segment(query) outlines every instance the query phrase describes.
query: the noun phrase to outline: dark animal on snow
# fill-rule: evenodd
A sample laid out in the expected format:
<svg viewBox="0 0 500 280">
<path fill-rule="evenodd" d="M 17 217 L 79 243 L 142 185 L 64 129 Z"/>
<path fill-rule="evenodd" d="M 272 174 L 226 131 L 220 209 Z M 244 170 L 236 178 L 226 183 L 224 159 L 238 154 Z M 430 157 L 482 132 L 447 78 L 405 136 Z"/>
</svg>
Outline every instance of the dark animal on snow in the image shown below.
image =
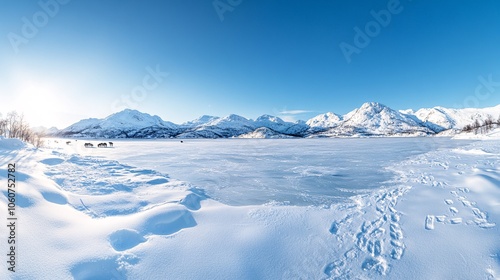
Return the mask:
<svg viewBox="0 0 500 280">
<path fill-rule="evenodd" d="M 99 148 L 103 147 L 107 147 L 107 144 L 105 143 L 99 143 L 98 146 Z"/>
<path fill-rule="evenodd" d="M 113 147 L 113 142 L 109 142 L 109 146 L 112 147 Z"/>
<path fill-rule="evenodd" d="M 91 143 L 85 143 L 84 145 L 86 148 L 93 147 L 93 144 Z"/>
</svg>

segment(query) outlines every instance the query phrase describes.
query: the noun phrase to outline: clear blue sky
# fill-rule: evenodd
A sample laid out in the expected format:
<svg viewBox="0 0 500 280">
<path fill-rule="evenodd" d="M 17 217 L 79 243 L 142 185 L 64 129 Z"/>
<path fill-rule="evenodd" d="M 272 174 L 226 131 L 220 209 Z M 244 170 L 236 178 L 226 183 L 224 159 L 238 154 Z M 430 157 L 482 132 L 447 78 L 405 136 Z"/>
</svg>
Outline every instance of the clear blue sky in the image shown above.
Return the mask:
<svg viewBox="0 0 500 280">
<path fill-rule="evenodd" d="M 234 113 L 250 118 L 265 114 L 279 115 L 288 119 L 305 119 L 328 111 L 344 114 L 367 101 L 377 101 L 396 109 L 442 106 L 449 107 L 488 107 L 500 104 L 500 0 L 472 1 L 436 1 L 426 0 L 376 1 L 218 0 L 216 10 L 213 0 L 102 1 L 94 0 L 44 0 L 38 1 L 0 0 L 0 113 L 12 110 L 22 111 L 33 125 L 65 127 L 83 118 L 104 117 L 125 107 L 121 96 L 128 97 L 130 107 L 179 123 L 207 114 L 221 116 Z M 370 42 L 355 42 L 356 27 L 363 30 L 369 26 Z M 391 14 L 391 20 L 376 24 L 372 11 L 378 13 Z M 346 59 L 341 46 L 342 42 L 358 49 Z M 493 81 L 476 95 L 476 88 L 481 85 L 480 76 Z M 53 3 L 45 9 L 38 3 Z M 160 71 L 152 80 L 151 71 Z"/>
</svg>

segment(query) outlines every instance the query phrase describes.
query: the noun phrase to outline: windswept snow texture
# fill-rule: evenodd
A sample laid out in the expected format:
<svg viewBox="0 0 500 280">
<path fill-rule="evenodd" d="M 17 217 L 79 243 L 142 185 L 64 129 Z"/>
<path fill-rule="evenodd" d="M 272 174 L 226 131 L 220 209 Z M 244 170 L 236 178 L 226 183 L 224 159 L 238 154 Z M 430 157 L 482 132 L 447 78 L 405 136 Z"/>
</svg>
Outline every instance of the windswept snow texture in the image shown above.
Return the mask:
<svg viewBox="0 0 500 280">
<path fill-rule="evenodd" d="M 16 163 L 16 212 L 17 218 L 16 273 L 8 272 L 5 253 L 0 272 L 0 279 L 360 279 L 499 279 L 500 269 L 500 140 L 476 141 L 427 138 L 385 139 L 336 139 L 224 140 L 116 141 L 113 148 L 83 148 L 84 141 L 48 140 L 49 147 L 39 150 L 15 140 L 0 139 L 0 181 L 7 182 L 7 163 Z M 5 188 L 0 194 L 0 209 L 7 209 L 8 194 Z M 0 252 L 9 252 L 7 242 L 0 242 Z M 217 189 L 225 180 L 232 183 Z"/>
<path fill-rule="evenodd" d="M 394 174 L 385 168 L 391 164 L 422 153 L 443 148 L 452 148 L 464 145 L 467 141 L 451 141 L 441 138 L 428 138 L 388 139 L 375 138 L 371 139 L 284 139 L 279 141 L 271 140 L 234 139 L 206 140 L 200 139 L 184 140 L 182 144 L 177 140 L 135 141 L 137 140 L 115 141 L 115 149 L 102 151 L 98 149 L 81 149 L 82 154 L 107 157 L 131 165 L 154 169 L 204 189 L 210 197 L 226 204 L 237 205 L 263 204 L 275 201 L 295 205 L 319 205 L 342 201 L 354 195 L 387 185 Z M 73 182 L 71 186 L 78 186 L 79 182 Z"/>
</svg>

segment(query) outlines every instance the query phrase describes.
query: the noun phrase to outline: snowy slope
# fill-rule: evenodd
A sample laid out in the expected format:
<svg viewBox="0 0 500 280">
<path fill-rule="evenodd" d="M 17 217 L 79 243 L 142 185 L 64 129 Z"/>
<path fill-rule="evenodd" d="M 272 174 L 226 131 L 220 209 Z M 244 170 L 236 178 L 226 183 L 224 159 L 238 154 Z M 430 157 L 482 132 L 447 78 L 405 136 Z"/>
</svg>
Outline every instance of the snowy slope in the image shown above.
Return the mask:
<svg viewBox="0 0 500 280">
<path fill-rule="evenodd" d="M 95 118 L 91 118 L 87 119 L 84 119 L 68 127 L 63 129 L 59 132 L 63 135 L 69 135 L 79 133 L 91 128 L 96 127 L 97 127 L 99 123 L 102 120 Z"/>
<path fill-rule="evenodd" d="M 423 122 L 423 124 L 438 132 L 449 129 L 462 129 L 465 125 L 472 124 L 476 119 L 481 123 L 490 116 L 496 121 L 500 115 L 500 105 L 494 107 L 475 109 L 477 108 L 454 109 L 443 108 L 443 107 L 426 108 L 418 110 L 413 115 Z"/>
<path fill-rule="evenodd" d="M 257 127 L 261 127 L 268 128 L 279 133 L 292 136 L 302 136 L 308 128 L 309 128 L 307 124 L 302 121 L 290 122 L 284 122 L 281 118 L 273 116 L 267 115 L 263 115 L 258 118 L 253 124 Z"/>
<path fill-rule="evenodd" d="M 336 114 L 331 112 L 328 112 L 324 114 L 321 114 L 313 118 L 309 119 L 306 123 L 309 127 L 314 128 L 314 127 L 327 128 L 331 128 L 335 127 L 340 124 L 342 120 L 342 116 Z"/>
<path fill-rule="evenodd" d="M 288 138 L 290 138 L 294 137 L 292 136 L 278 132 L 267 127 L 260 127 L 253 131 L 245 134 L 239 135 L 238 138 L 248 138 L 267 139 Z"/>
<path fill-rule="evenodd" d="M 264 127 L 278 132 L 283 133 L 291 127 L 294 124 L 283 121 L 281 118 L 269 115 L 262 115 L 255 120 L 254 125 L 257 127 Z"/>
<path fill-rule="evenodd" d="M 250 132 L 256 129 L 255 125 L 252 121 L 238 115 L 232 114 L 223 118 L 215 118 L 199 126 L 197 126 L 178 135 L 179 138 L 227 138 L 236 136 Z"/>
<path fill-rule="evenodd" d="M 406 134 L 417 135 L 423 135 L 434 134 L 431 130 L 423 126 L 413 118 L 392 109 L 382 104 L 374 102 L 368 102 L 370 103 L 365 103 L 359 108 L 352 111 L 344 116 L 341 124 L 324 133 L 328 135 L 381 135 L 385 136 L 390 135 L 402 135 Z"/>
<path fill-rule="evenodd" d="M 33 132 L 43 135 L 54 135 L 58 133 L 59 131 L 59 129 L 55 127 L 45 128 L 47 127 L 40 126 L 39 127 L 35 127 L 31 128 Z"/>
<path fill-rule="evenodd" d="M 500 127 L 497 126 L 497 127 L 485 133 L 467 132 L 462 132 L 455 135 L 454 135 L 453 139 L 463 139 L 484 140 L 491 140 L 500 139 Z"/>
<path fill-rule="evenodd" d="M 99 125 L 104 129 L 110 128 L 114 128 L 117 126 L 124 128 L 134 128 L 154 126 L 160 126 L 172 128 L 176 128 L 176 125 L 170 122 L 163 121 L 160 117 L 156 116 L 152 116 L 148 114 L 140 112 L 136 110 L 126 109 L 125 110 L 111 115 L 104 119 Z"/>
<path fill-rule="evenodd" d="M 208 123 L 213 122 L 221 118 L 214 116 L 204 115 L 194 120 L 181 124 L 181 126 L 186 128 L 187 129 L 191 128 L 195 128 L 199 126 L 204 125 Z"/>
<path fill-rule="evenodd" d="M 160 117 L 151 115 L 137 111 L 138 110 L 125 109 L 125 110 L 111 115 L 103 119 L 95 119 L 95 118 L 83 120 L 64 129 L 59 132 L 57 135 L 75 137 L 93 137 L 116 138 L 148 138 L 153 132 L 153 137 L 157 137 L 154 133 L 171 135 L 178 131 L 178 126 L 170 122 L 163 121 Z"/>
<path fill-rule="evenodd" d="M 12 151 L 15 150 L 21 149 L 27 147 L 27 144 L 17 139 L 11 139 L 7 138 L 7 139 L 1 136 L 0 137 L 0 150 Z"/>
</svg>

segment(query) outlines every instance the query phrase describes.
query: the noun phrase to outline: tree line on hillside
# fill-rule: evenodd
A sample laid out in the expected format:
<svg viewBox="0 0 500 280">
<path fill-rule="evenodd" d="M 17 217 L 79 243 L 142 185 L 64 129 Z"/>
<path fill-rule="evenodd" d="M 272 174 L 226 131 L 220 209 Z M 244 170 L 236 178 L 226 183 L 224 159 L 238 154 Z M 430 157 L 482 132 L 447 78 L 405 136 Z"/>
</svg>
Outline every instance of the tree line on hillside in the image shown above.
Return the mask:
<svg viewBox="0 0 500 280">
<path fill-rule="evenodd" d="M 43 145 L 42 134 L 34 132 L 24 118 L 22 114 L 21 115 L 14 111 L 7 113 L 6 118 L 2 118 L 0 113 L 0 136 L 7 138 L 16 138 L 21 140 L 32 144 L 37 148 Z"/>
<path fill-rule="evenodd" d="M 489 115 L 482 123 L 478 120 L 476 119 L 474 123 L 466 125 L 462 130 L 462 131 L 467 132 L 471 132 L 484 134 L 490 131 L 494 128 L 500 126 L 500 115 L 496 121 L 495 121 L 491 115 Z"/>
</svg>

